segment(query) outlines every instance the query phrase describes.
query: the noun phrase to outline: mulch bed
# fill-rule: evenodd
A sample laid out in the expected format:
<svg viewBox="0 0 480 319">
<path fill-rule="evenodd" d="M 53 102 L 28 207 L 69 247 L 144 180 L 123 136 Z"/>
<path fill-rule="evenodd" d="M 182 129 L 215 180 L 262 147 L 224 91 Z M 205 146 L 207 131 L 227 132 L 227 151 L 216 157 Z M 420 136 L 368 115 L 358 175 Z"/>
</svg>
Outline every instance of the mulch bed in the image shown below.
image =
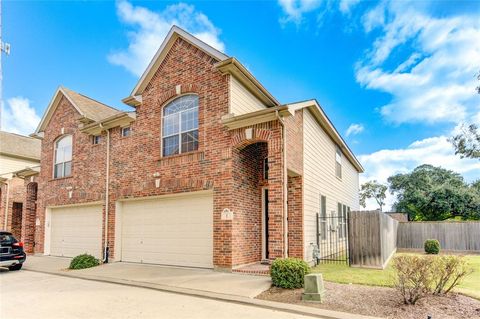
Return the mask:
<svg viewBox="0 0 480 319">
<path fill-rule="evenodd" d="M 325 282 L 326 294 L 326 298 L 322 304 L 301 302 L 301 298 L 303 289 L 298 289 L 290 290 L 273 287 L 256 297 L 265 300 L 296 304 L 332 310 L 387 318 L 404 319 L 426 319 L 428 315 L 433 319 L 460 318 L 480 318 L 480 301 L 458 294 L 453 293 L 446 296 L 429 296 L 418 301 L 416 305 L 404 305 L 400 296 L 396 290 L 392 288 L 382 287 L 375 287 L 351 284 L 341 284 Z"/>
</svg>

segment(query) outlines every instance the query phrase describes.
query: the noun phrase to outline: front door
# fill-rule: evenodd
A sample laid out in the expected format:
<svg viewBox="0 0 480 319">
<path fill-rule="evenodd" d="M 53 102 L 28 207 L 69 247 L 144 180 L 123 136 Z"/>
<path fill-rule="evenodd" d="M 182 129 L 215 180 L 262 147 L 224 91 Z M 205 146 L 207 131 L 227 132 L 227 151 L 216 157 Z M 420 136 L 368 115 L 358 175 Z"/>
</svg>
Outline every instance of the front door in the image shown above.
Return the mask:
<svg viewBox="0 0 480 319">
<path fill-rule="evenodd" d="M 269 222 L 268 195 L 268 190 L 269 189 L 265 188 L 261 190 L 263 191 L 262 198 L 263 203 L 262 204 L 263 209 L 262 216 L 263 229 L 262 234 L 262 259 L 265 260 L 269 259 L 269 228 L 268 226 Z"/>
</svg>

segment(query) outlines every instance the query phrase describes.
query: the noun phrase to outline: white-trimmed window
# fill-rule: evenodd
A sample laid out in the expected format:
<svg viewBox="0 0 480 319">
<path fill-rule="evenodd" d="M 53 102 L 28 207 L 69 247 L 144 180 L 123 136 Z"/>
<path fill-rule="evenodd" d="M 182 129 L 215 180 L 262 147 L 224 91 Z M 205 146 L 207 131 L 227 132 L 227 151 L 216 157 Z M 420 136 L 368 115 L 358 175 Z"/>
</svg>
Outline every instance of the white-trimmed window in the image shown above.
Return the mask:
<svg viewBox="0 0 480 319">
<path fill-rule="evenodd" d="M 320 236 L 321 240 L 326 240 L 327 238 L 327 219 L 326 200 L 326 196 L 324 196 L 320 195 L 320 218 L 319 222 L 320 226 Z"/>
<path fill-rule="evenodd" d="M 127 137 L 131 135 L 131 127 L 129 126 L 127 127 L 125 127 L 121 128 L 121 136 L 123 137 Z"/>
<path fill-rule="evenodd" d="M 95 135 L 93 136 L 92 137 L 92 144 L 96 145 L 100 143 L 101 139 L 101 135 Z"/>
<path fill-rule="evenodd" d="M 342 177 L 342 152 L 339 146 L 336 147 L 335 162 L 335 173 L 337 177 L 341 179 Z"/>
<path fill-rule="evenodd" d="M 170 102 L 163 110 L 162 149 L 163 156 L 167 156 L 194 151 L 198 149 L 198 113 L 199 99 L 197 95 L 190 94 L 182 96 Z"/>
<path fill-rule="evenodd" d="M 72 135 L 66 135 L 58 140 L 55 144 L 54 159 L 54 178 L 58 178 L 67 177 L 71 175 L 72 165 Z"/>
</svg>

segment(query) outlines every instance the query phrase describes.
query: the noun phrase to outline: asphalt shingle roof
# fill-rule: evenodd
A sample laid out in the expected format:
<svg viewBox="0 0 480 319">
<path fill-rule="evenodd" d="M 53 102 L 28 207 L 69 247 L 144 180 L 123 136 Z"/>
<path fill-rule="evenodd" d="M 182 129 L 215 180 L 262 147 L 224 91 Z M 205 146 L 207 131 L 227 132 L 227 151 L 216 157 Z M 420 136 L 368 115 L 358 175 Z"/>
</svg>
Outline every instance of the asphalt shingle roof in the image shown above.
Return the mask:
<svg viewBox="0 0 480 319">
<path fill-rule="evenodd" d="M 86 96 L 76 92 L 64 87 L 61 88 L 68 96 L 73 102 L 83 115 L 95 122 L 109 117 L 117 114 L 122 112 L 120 111 Z"/>
<path fill-rule="evenodd" d="M 5 154 L 12 155 L 34 159 L 40 160 L 41 148 L 41 141 L 37 139 L 4 131 L 0 131 L 0 153 Z"/>
</svg>

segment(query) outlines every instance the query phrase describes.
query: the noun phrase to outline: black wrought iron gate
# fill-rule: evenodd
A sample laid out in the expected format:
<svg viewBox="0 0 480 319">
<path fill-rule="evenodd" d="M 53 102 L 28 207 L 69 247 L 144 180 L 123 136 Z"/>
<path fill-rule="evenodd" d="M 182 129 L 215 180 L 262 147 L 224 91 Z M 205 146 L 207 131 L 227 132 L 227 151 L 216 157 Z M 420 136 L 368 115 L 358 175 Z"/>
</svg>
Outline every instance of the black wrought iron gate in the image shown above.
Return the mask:
<svg viewBox="0 0 480 319">
<path fill-rule="evenodd" d="M 348 231 L 348 223 L 349 215 L 347 211 L 340 211 L 340 214 L 336 213 L 332 215 L 322 215 L 317 213 L 317 221 L 316 225 L 317 231 L 317 248 L 316 255 L 317 263 L 344 263 L 350 266 Z"/>
</svg>

